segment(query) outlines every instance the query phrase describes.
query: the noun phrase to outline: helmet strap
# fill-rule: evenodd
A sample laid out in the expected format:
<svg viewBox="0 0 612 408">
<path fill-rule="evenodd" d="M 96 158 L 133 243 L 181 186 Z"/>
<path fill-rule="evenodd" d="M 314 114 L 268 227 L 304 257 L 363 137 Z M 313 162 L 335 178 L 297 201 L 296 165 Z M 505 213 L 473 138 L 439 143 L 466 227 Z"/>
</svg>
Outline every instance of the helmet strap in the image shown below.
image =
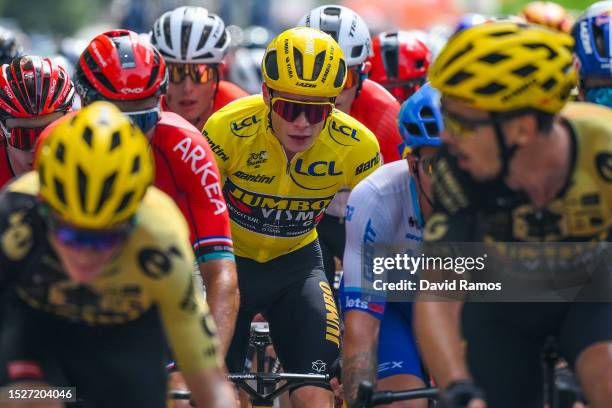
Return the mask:
<svg viewBox="0 0 612 408">
<path fill-rule="evenodd" d="M 433 202 L 426 192 L 422 186 L 419 169 L 419 165 L 420 157 L 419 149 L 416 149 L 412 154 L 416 157 L 418 161 L 415 162 L 413 166 L 412 170 L 414 174 L 414 178 L 416 179 L 419 191 L 419 193 L 423 195 L 430 206 L 431 208 L 435 208 Z"/>
<path fill-rule="evenodd" d="M 500 120 L 496 120 L 494 123 L 494 128 L 496 136 L 497 143 L 499 151 L 499 156 L 501 163 L 501 169 L 497 177 L 497 179 L 503 180 L 509 173 L 509 168 L 511 160 L 515 154 L 519 146 L 515 144 L 511 146 L 508 146 L 505 141 L 504 135 Z M 499 119 L 500 115 L 496 113 L 491 113 L 491 116 L 495 119 Z"/>
<path fill-rule="evenodd" d="M 370 62 L 365 62 L 361 64 L 359 79 L 359 83 L 358 81 L 357 88 L 355 98 L 356 99 L 358 98 L 362 89 L 364 81 L 368 78 L 370 70 L 371 70 L 371 66 Z"/>
</svg>

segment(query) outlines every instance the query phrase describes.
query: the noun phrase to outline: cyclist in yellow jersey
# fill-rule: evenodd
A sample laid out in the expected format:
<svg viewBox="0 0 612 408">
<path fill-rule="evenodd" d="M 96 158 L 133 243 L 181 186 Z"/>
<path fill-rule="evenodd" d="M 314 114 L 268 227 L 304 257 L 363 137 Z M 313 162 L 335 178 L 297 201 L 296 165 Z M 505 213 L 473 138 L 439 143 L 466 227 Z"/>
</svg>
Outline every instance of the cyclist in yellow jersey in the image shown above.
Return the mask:
<svg viewBox="0 0 612 408">
<path fill-rule="evenodd" d="M 516 294 L 502 302 L 416 302 L 415 307 L 415 328 L 425 361 L 441 390 L 441 399 L 445 407 L 481 408 L 487 406 L 495 408 L 542 408 L 543 400 L 541 353 L 548 339 L 554 339 L 560 353 L 575 371 L 592 408 L 608 407 L 612 398 L 612 291 L 609 283 L 611 259 L 605 245 L 612 237 L 612 110 L 583 102 L 566 104 L 576 80 L 572 55 L 573 39 L 568 35 L 533 25 L 508 22 L 494 22 L 466 29 L 450 39 L 429 72 L 430 83 L 441 92 L 445 129 L 442 135 L 444 145 L 436 161 L 433 174 L 434 212 L 426 225 L 424 239 L 430 242 L 488 242 L 496 245 L 487 247 L 489 260 L 504 252 L 515 269 L 507 271 L 509 286 L 526 277 L 531 281 L 520 287 L 521 295 L 536 290 L 538 285 L 554 285 L 551 292 L 557 295 L 564 289 L 580 290 L 578 295 L 549 297 L 538 302 L 519 302 Z M 498 270 L 491 266 L 479 275 L 485 279 Z M 467 348 L 462 347 L 461 337 L 466 340 Z M 547 273 L 544 284 L 539 277 Z M 598 254 L 593 248 L 605 249 Z"/>
<path fill-rule="evenodd" d="M 4 321 L 0 335 L 0 383 L 10 389 L 40 387 L 44 385 L 76 387 L 77 396 L 89 407 L 165 407 L 165 340 L 166 336 L 198 407 L 235 407 L 232 389 L 226 381 L 214 323 L 200 294 L 194 287 L 192 273 L 194 257 L 188 241 L 189 231 L 186 222 L 171 198 L 152 186 L 155 169 L 146 138 L 113 104 L 96 102 L 81 110 L 57 121 L 44 131 L 36 154 L 35 171 L 27 173 L 7 186 L 0 196 L 0 283 Z"/>
<path fill-rule="evenodd" d="M 230 213 L 238 270 L 241 304 L 234 337 L 228 356 L 228 368 L 232 371 L 242 371 L 248 339 L 249 324 L 256 313 L 262 312 L 269 321 L 274 345 L 286 372 L 326 373 L 338 354 L 340 342 L 340 329 L 337 309 L 324 273 L 315 227 L 335 193 L 344 187 L 352 188 L 380 165 L 379 145 L 373 134 L 356 120 L 334 108 L 335 97 L 343 90 L 347 69 L 340 46 L 328 35 L 312 28 L 300 27 L 284 31 L 269 44 L 262 63 L 264 82 L 262 93 L 233 102 L 211 116 L 202 130 L 216 156 L 220 172 L 226 177 L 223 189 Z M 294 407 L 331 407 L 331 391 L 307 385 L 292 392 Z"/>
</svg>

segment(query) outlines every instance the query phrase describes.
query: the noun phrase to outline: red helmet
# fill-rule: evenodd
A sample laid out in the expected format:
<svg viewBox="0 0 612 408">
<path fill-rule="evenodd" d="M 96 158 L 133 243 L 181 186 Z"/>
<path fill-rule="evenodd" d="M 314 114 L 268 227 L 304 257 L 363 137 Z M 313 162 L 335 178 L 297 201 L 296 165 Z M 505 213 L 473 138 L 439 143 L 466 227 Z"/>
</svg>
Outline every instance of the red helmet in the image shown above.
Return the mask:
<svg viewBox="0 0 612 408">
<path fill-rule="evenodd" d="M 0 118 L 29 118 L 49 114 L 55 112 L 67 112 L 71 109 L 75 94 L 74 86 L 65 69 L 49 58 L 43 58 L 36 56 L 22 56 L 14 59 L 11 63 L 2 66 L 0 76 Z"/>
<path fill-rule="evenodd" d="M 166 65 L 163 59 L 157 50 L 139 37 L 137 33 L 127 30 L 112 30 L 96 36 L 81 55 L 76 71 L 75 80 L 77 91 L 86 105 L 95 100 L 138 100 L 154 96 L 159 96 L 165 92 L 168 80 Z"/>
<path fill-rule="evenodd" d="M 11 63 L 2 66 L 0 76 L 0 119 L 3 121 L 10 118 L 32 118 L 58 112 L 66 112 L 71 110 L 75 94 L 74 86 L 64 68 L 56 64 L 52 59 L 35 56 L 22 56 L 13 59 Z M 18 149 L 27 151 L 31 150 L 44 127 L 16 127 L 7 129 L 4 123 L 0 123 L 3 132 L 9 144 Z"/>
<path fill-rule="evenodd" d="M 412 33 L 404 31 L 396 32 L 384 32 L 375 37 L 373 41 L 373 48 L 374 56 L 370 57 L 371 67 L 369 78 L 385 87 L 402 103 L 425 82 L 427 71 L 431 61 L 431 53 L 427 46 Z"/>
</svg>

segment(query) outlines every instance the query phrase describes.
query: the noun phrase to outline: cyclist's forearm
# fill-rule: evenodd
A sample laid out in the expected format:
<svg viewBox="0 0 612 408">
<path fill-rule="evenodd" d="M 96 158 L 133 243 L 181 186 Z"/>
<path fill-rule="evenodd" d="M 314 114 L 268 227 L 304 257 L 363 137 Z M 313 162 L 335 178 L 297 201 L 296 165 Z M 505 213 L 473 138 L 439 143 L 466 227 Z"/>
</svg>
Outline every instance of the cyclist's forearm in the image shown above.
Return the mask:
<svg viewBox="0 0 612 408">
<path fill-rule="evenodd" d="M 443 388 L 453 381 L 470 378 L 464 359 L 459 323 L 459 318 L 462 302 L 443 302 L 421 301 L 414 304 L 414 325 L 415 331 L 422 355 L 428 368 L 438 385 Z"/>
<path fill-rule="evenodd" d="M 343 348 L 343 356 L 342 381 L 345 399 L 350 407 L 355 403 L 359 384 L 364 381 L 368 381 L 375 385 L 377 374 L 377 348 L 378 330 L 380 324 L 378 320 L 362 312 L 348 312 L 345 321 L 345 332 Z"/>
<path fill-rule="evenodd" d="M 235 265 L 234 261 L 225 259 L 208 261 L 199 265 L 203 280 L 206 287 L 207 302 L 216 325 L 220 342 L 220 350 L 223 356 L 227 353 L 234 331 L 235 323 L 239 305 L 239 292 Z"/>
</svg>

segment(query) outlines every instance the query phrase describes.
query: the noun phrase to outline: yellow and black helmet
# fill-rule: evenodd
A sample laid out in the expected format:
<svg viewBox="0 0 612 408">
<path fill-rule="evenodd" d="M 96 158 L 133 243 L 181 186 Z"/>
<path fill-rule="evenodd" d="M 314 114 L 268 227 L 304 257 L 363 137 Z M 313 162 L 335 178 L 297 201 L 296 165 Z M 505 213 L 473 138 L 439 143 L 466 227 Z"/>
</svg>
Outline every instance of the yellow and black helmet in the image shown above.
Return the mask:
<svg viewBox="0 0 612 408">
<path fill-rule="evenodd" d="M 41 144 L 38 148 L 35 164 L 40 180 L 40 198 L 54 210 L 61 219 L 78 227 L 90 229 L 104 229 L 131 218 L 136 212 L 147 189 L 154 179 L 154 165 L 147 140 L 138 127 L 131 124 L 130 120 L 111 103 L 99 101 L 94 103 L 71 115 L 62 118 L 49 127 L 41 137 Z"/>
<path fill-rule="evenodd" d="M 572 61 L 573 38 L 568 35 L 539 26 L 512 22 L 493 22 L 472 27 L 452 37 L 435 61 L 429 72 L 430 83 L 444 95 L 459 99 L 477 108 L 493 112 L 507 112 L 531 108 L 550 113 L 557 113 L 565 105 L 576 82 L 576 74 Z"/>
<path fill-rule="evenodd" d="M 331 36 L 313 28 L 303 27 L 297 27 L 285 31 L 272 40 L 266 50 L 262 63 L 262 70 L 264 83 L 273 90 L 307 96 L 336 97 L 343 89 L 347 73 L 345 58 L 339 45 Z"/>
</svg>

